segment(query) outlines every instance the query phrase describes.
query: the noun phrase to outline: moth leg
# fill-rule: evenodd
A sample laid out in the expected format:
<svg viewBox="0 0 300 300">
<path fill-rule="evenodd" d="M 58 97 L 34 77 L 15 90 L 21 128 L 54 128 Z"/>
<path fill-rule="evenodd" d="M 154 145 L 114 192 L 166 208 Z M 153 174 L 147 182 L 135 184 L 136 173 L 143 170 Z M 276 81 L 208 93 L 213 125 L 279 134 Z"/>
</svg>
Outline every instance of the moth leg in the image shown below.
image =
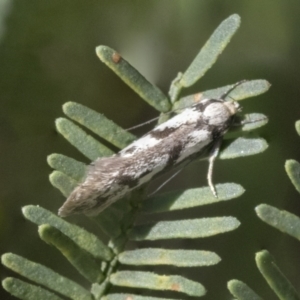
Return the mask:
<svg viewBox="0 0 300 300">
<path fill-rule="evenodd" d="M 213 170 L 214 163 L 219 153 L 221 144 L 222 142 L 222 138 L 218 138 L 214 143 L 209 155 L 209 164 L 207 176 L 208 183 L 211 190 L 213 194 L 216 198 L 218 198 L 216 190 L 212 180 Z"/>
</svg>

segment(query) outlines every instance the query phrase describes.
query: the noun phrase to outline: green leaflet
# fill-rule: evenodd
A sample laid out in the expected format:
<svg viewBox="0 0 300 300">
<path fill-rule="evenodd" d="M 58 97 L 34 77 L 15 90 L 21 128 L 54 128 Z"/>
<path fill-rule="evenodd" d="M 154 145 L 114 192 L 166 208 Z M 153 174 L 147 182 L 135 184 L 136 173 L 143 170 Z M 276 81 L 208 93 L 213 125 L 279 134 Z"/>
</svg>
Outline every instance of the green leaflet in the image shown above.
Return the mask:
<svg viewBox="0 0 300 300">
<path fill-rule="evenodd" d="M 115 153 L 105 146 L 89 135 L 88 135 L 79 127 L 72 122 L 64 118 L 60 118 L 56 120 L 56 127 L 59 133 L 61 133 L 64 137 L 67 140 L 82 153 L 86 157 L 93 161 L 100 157 L 105 156 L 110 156 Z"/>
<path fill-rule="evenodd" d="M 107 261 L 109 261 L 113 256 L 111 249 L 98 239 L 94 234 L 90 233 L 84 229 L 77 226 L 69 223 L 45 209 L 37 206 L 30 205 L 22 208 L 22 212 L 26 218 L 37 225 L 48 224 L 56 228 L 75 242 L 79 246 L 84 249 L 95 257 Z"/>
<path fill-rule="evenodd" d="M 23 281 L 16 278 L 5 278 L 2 283 L 4 289 L 14 296 L 20 299 L 25 300 L 39 299 L 48 300 L 64 300 L 55 294 L 48 291 L 48 290 L 41 288 L 43 287 L 33 285 Z"/>
<path fill-rule="evenodd" d="M 162 91 L 152 84 L 145 79 L 142 75 L 114 50 L 106 46 L 98 46 L 96 49 L 96 53 L 102 62 L 103 62 L 113 71 L 130 87 L 144 100 L 149 104 L 159 111 L 164 112 L 169 111 L 171 107 L 168 98 L 164 95 Z"/>
<path fill-rule="evenodd" d="M 209 187 L 191 189 L 179 191 L 174 191 L 163 194 L 156 195 L 144 200 L 142 207 L 142 213 L 155 213 L 190 208 L 229 200 L 230 200 L 238 197 L 244 193 L 243 187 L 237 184 L 233 183 L 227 183 L 225 184 L 220 184 L 216 185 L 217 195 L 218 193 L 218 199 L 213 195 Z"/>
<path fill-rule="evenodd" d="M 195 58 L 189 67 L 184 73 L 182 77 L 178 83 L 183 87 L 188 87 L 192 85 L 204 75 L 209 68 L 214 64 L 218 57 L 223 51 L 236 31 L 240 25 L 240 18 L 236 13 L 222 22 L 214 32 L 206 43 Z"/>
<path fill-rule="evenodd" d="M 73 102 L 68 102 L 63 105 L 63 111 L 68 117 L 84 126 L 112 144 L 121 149 L 125 147 L 129 144 L 133 142 L 136 138 L 135 136 L 114 123 L 114 122 L 108 119 L 103 115 L 87 107 L 77 103 Z"/>
<path fill-rule="evenodd" d="M 267 124 L 268 123 L 268 119 L 264 114 L 258 113 L 253 113 L 249 114 L 246 114 L 245 116 L 245 120 L 250 122 L 241 127 L 242 131 L 251 131 L 261 127 Z"/>
<path fill-rule="evenodd" d="M 236 218 L 232 217 L 217 217 L 213 218 L 192 219 L 188 220 L 168 221 L 160 221 L 156 223 L 141 225 L 134 227 L 130 234 L 130 239 L 135 241 L 146 240 L 159 240 L 163 239 L 186 238 L 201 238 L 223 233 L 236 229 L 240 224 L 240 223 Z"/>
<path fill-rule="evenodd" d="M 222 159 L 230 159 L 239 157 L 243 157 L 260 153 L 264 151 L 268 148 L 268 145 L 264 138 L 251 138 L 239 137 L 233 140 L 224 140 L 220 154 L 219 158 Z"/>
<path fill-rule="evenodd" d="M 52 154 L 47 157 L 47 161 L 50 167 L 65 174 L 66 175 L 76 181 L 81 181 L 84 176 L 86 172 L 86 166 L 85 164 L 67 156 L 61 154 L 57 154 L 56 153 Z"/>
<path fill-rule="evenodd" d="M 280 210 L 272 206 L 265 204 L 261 204 L 255 208 L 256 212 L 258 216 L 261 220 L 283 232 L 288 234 L 297 239 L 300 240 L 300 218 L 297 216 L 293 214 L 283 210 Z"/>
<path fill-rule="evenodd" d="M 237 280 L 233 279 L 235 280 L 230 280 L 227 285 L 228 289 L 237 300 L 261 300 L 263 299 L 259 296 L 250 288 L 244 283 L 241 281 Z"/>
<path fill-rule="evenodd" d="M 49 179 L 50 181 L 53 186 L 60 190 L 61 193 L 66 197 L 68 197 L 75 188 L 77 185 L 79 183 L 63 173 L 59 171 L 54 171 L 50 174 Z"/>
<path fill-rule="evenodd" d="M 42 265 L 28 260 L 20 256 L 11 253 L 7 253 L 2 256 L 2 263 L 7 267 L 19 274 L 33 281 L 61 294 L 71 298 L 75 300 L 92 300 L 92 297 L 90 293 L 82 287 L 76 283 L 66 278 L 46 267 Z"/>
<path fill-rule="evenodd" d="M 273 258 L 268 251 L 264 250 L 257 253 L 255 258 L 257 266 L 259 270 L 272 289 L 278 297 L 279 299 L 284 300 L 299 300 L 300 298 L 295 289 L 287 279 L 278 267 L 275 262 Z"/>
<path fill-rule="evenodd" d="M 236 101 L 242 100 L 251 97 L 257 96 L 266 92 L 270 87 L 269 81 L 257 79 L 259 80 L 252 80 L 244 82 L 235 89 L 230 93 L 230 99 L 234 99 Z M 215 99 L 220 97 L 224 93 L 230 89 L 234 84 L 229 85 L 214 89 L 187 96 L 182 98 L 178 101 L 174 103 L 173 110 L 178 110 L 192 106 L 194 104 L 199 102 L 204 99 L 211 98 Z"/>
<path fill-rule="evenodd" d="M 176 275 L 172 276 L 158 275 L 150 272 L 132 271 L 119 271 L 119 272 L 112 274 L 110 278 L 110 281 L 113 285 L 130 287 L 137 288 L 142 288 L 158 290 L 169 290 L 177 292 L 181 292 L 191 296 L 199 297 L 205 295 L 206 291 L 202 284 L 187 279 L 181 276 Z"/>
<path fill-rule="evenodd" d="M 128 251 L 119 254 L 118 259 L 122 264 L 135 265 L 173 265 L 179 267 L 195 267 L 208 266 L 213 265 L 218 263 L 222 260 L 216 253 L 208 251 L 194 250 L 176 250 L 156 248 L 143 248 L 145 249 L 140 249 Z"/>
<path fill-rule="evenodd" d="M 97 283 L 102 281 L 104 277 L 100 270 L 101 266 L 101 261 L 94 258 L 94 256 L 80 247 L 73 241 L 68 237 L 62 233 L 57 229 L 47 224 L 39 225 L 39 234 L 41 238 L 47 243 L 52 245 L 56 247 L 80 273 L 92 283 Z"/>
<path fill-rule="evenodd" d="M 300 163 L 295 160 L 289 159 L 291 160 L 287 160 L 285 164 L 285 169 L 291 181 L 295 187 L 298 192 L 300 193 Z"/>
</svg>

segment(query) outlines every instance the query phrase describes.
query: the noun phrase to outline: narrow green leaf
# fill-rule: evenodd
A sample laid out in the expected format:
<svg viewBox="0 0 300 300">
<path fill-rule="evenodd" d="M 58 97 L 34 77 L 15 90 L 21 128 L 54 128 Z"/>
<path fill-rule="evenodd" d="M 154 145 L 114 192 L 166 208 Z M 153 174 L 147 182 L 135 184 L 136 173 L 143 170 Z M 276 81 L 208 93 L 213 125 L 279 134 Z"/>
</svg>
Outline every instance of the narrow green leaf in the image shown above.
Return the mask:
<svg viewBox="0 0 300 300">
<path fill-rule="evenodd" d="M 261 127 L 267 124 L 268 122 L 268 118 L 264 114 L 258 113 L 252 113 L 250 114 L 246 114 L 245 117 L 246 124 L 241 127 L 242 131 L 251 131 Z"/>
<path fill-rule="evenodd" d="M 25 282 L 16 278 L 14 278 L 8 277 L 10 278 L 5 278 L 2 282 L 2 287 L 12 295 L 20 299 L 25 300 L 41 299 L 46 300 L 64 300 L 53 293 L 52 293 L 38 286 L 33 285 Z"/>
<path fill-rule="evenodd" d="M 265 204 L 261 204 L 255 208 L 257 214 L 260 219 L 270 225 L 283 232 L 288 234 L 297 239 L 300 240 L 300 218 L 295 215 L 284 210 L 280 210 L 272 206 Z"/>
<path fill-rule="evenodd" d="M 72 122 L 64 118 L 60 118 L 56 120 L 56 127 L 59 133 L 61 133 L 64 137 L 67 140 L 84 155 L 88 158 L 93 161 L 100 157 L 105 156 L 110 156 L 115 153 L 105 146 L 100 143 L 95 139 L 91 136 L 86 134 L 86 132 Z"/>
<path fill-rule="evenodd" d="M 238 101 L 246 99 L 250 97 L 254 97 L 264 93 L 269 90 L 269 89 L 271 85 L 268 81 L 262 79 L 258 79 L 256 80 L 252 80 L 246 81 L 238 86 L 228 95 L 226 99 L 230 100 L 235 99 L 233 100 Z M 233 85 L 228 86 L 231 88 Z"/>
<path fill-rule="evenodd" d="M 300 135 L 300 120 L 298 120 L 295 124 L 296 132 L 297 130 L 298 135 Z"/>
<path fill-rule="evenodd" d="M 7 253 L 1 256 L 3 265 L 17 273 L 23 276 L 32 281 L 42 285 L 48 288 L 72 299 L 77 300 L 92 300 L 92 296 L 89 291 L 88 291 L 76 283 L 64 277 L 50 269 L 42 265 L 28 260 L 20 256 L 11 253 Z"/>
<path fill-rule="evenodd" d="M 29 205 L 22 208 L 23 215 L 29 220 L 37 225 L 48 224 L 58 229 L 76 243 L 80 247 L 93 255 L 95 257 L 107 261 L 111 260 L 113 256 L 112 250 L 108 247 L 93 234 L 73 224 L 68 223 L 59 217 L 47 210 L 37 206 Z"/>
<path fill-rule="evenodd" d="M 166 112 L 170 110 L 170 103 L 167 97 L 163 93 L 162 91 L 148 81 L 131 65 L 118 53 L 114 50 L 106 46 L 98 46 L 96 49 L 96 53 L 99 58 L 103 62 L 113 71 L 145 101 L 159 111 Z"/>
<path fill-rule="evenodd" d="M 234 89 L 230 94 L 230 99 L 234 99 L 235 101 L 242 100 L 247 98 L 256 96 L 266 92 L 270 87 L 269 81 L 257 79 L 259 80 L 253 80 L 247 81 L 243 83 Z M 186 108 L 191 106 L 196 103 L 208 98 L 219 99 L 221 95 L 230 89 L 234 84 L 229 85 L 214 89 L 187 96 L 182 98 L 174 104 L 174 110 Z"/>
<path fill-rule="evenodd" d="M 210 69 L 217 59 L 218 57 L 223 51 L 240 25 L 240 17 L 236 14 L 232 15 L 221 23 L 208 40 L 189 67 L 183 75 L 180 81 L 180 85 L 184 87 L 188 87 L 192 85 L 204 75 L 208 69 Z"/>
<path fill-rule="evenodd" d="M 236 218 L 232 217 L 215 217 L 213 218 L 209 218 L 195 219 L 176 221 L 162 221 L 155 223 L 148 224 L 136 226 L 134 227 L 129 236 L 131 240 L 159 240 L 163 239 L 186 238 L 201 238 L 223 233 L 236 229 L 240 224 L 240 223 Z"/>
<path fill-rule="evenodd" d="M 259 296 L 250 288 L 244 283 L 241 281 L 237 280 L 233 279 L 235 280 L 230 280 L 227 285 L 227 286 L 229 290 L 236 299 L 241 300 L 261 300 L 263 299 Z"/>
<path fill-rule="evenodd" d="M 79 181 L 85 176 L 86 170 L 86 166 L 85 164 L 67 156 L 61 154 L 57 154 L 55 153 L 48 156 L 47 159 L 49 166 L 56 170 L 61 172 L 78 182 Z"/>
<path fill-rule="evenodd" d="M 38 231 L 40 236 L 45 242 L 54 246 L 58 249 L 77 270 L 81 274 L 92 283 L 96 282 L 99 283 L 103 280 L 103 275 L 101 271 L 101 261 L 97 260 L 88 252 L 81 248 L 68 237 L 62 233 L 57 229 L 47 224 L 39 225 L 39 229 Z"/>
<path fill-rule="evenodd" d="M 121 149 L 133 142 L 136 138 L 135 136 L 105 117 L 104 115 L 97 112 L 87 107 L 77 103 L 73 102 L 68 102 L 63 105 L 63 110 L 66 115 L 73 120 L 84 126 L 102 138 L 108 141 L 112 144 Z"/>
<path fill-rule="evenodd" d="M 119 261 L 123 264 L 132 265 L 172 265 L 180 267 L 197 267 L 214 265 L 220 262 L 221 259 L 216 253 L 208 251 L 192 250 L 175 250 L 156 248 L 144 248 L 130 251 L 126 251 L 122 253 L 118 256 Z"/>
<path fill-rule="evenodd" d="M 54 171 L 50 174 L 49 179 L 51 184 L 56 188 L 66 197 L 68 197 L 70 194 L 78 184 L 79 183 L 63 173 L 59 171 Z"/>
<path fill-rule="evenodd" d="M 153 273 L 149 272 L 133 271 L 121 271 L 111 275 L 110 281 L 113 285 L 130 287 L 137 288 L 142 288 L 158 290 L 169 290 L 177 292 L 181 292 L 191 296 L 199 297 L 205 295 L 206 291 L 202 284 L 185 278 L 184 277 L 175 275 L 171 276 L 160 275 Z"/>
<path fill-rule="evenodd" d="M 257 253 L 256 256 L 256 263 L 259 270 L 272 289 L 278 297 L 279 299 L 284 300 L 299 300 L 300 298 L 295 289 L 281 271 L 276 264 L 273 258 L 268 251 L 264 250 Z"/>
<path fill-rule="evenodd" d="M 168 93 L 170 100 L 172 104 L 177 101 L 181 91 L 183 87 L 180 82 L 181 79 L 183 75 L 182 72 L 179 72 L 176 77 L 171 83 L 170 88 Z"/>
<path fill-rule="evenodd" d="M 260 153 L 264 151 L 268 148 L 268 145 L 264 138 L 251 138 L 239 137 L 239 138 L 231 140 L 224 140 L 224 142 L 222 145 L 222 150 L 219 157 L 221 159 L 230 159 L 239 157 L 243 157 L 253 155 Z"/>
<path fill-rule="evenodd" d="M 109 294 L 105 296 L 102 297 L 101 300 L 181 300 L 179 299 L 162 298 L 158 297 L 143 296 L 132 294 L 124 294 L 118 293 L 120 294 L 115 293 L 117 294 Z"/>
<path fill-rule="evenodd" d="M 298 161 L 290 159 L 292 160 L 287 160 L 285 164 L 285 169 L 290 179 L 298 192 L 300 192 L 300 165 Z"/>
<path fill-rule="evenodd" d="M 238 197 L 244 193 L 244 188 L 240 185 L 233 183 L 217 184 L 216 187 L 218 198 L 213 195 L 209 187 L 189 189 L 188 190 L 174 191 L 154 196 L 147 199 L 143 202 L 142 211 L 144 213 L 154 213 L 177 210 L 205 205 L 233 199 Z"/>
</svg>

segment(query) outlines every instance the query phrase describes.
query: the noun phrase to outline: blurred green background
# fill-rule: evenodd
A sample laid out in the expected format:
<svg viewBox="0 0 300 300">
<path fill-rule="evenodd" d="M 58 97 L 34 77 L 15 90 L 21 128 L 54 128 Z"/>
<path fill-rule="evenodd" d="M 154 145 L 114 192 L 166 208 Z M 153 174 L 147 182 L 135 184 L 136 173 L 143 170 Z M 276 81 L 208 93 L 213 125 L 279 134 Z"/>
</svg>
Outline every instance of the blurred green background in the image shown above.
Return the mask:
<svg viewBox="0 0 300 300">
<path fill-rule="evenodd" d="M 103 113 L 126 129 L 156 116 L 157 112 L 145 103 L 95 56 L 95 46 L 107 45 L 117 50 L 150 81 L 167 93 L 170 83 L 179 71 L 184 71 L 216 27 L 231 14 L 236 13 L 242 17 L 242 25 L 216 64 L 187 94 L 233 83 L 243 79 L 266 79 L 273 85 L 268 93 L 242 102 L 244 112 L 260 112 L 269 116 L 270 123 L 260 130 L 260 135 L 268 140 L 270 148 L 262 154 L 252 157 L 217 162 L 214 174 L 214 182 L 236 182 L 242 184 L 247 191 L 241 198 L 229 202 L 178 213 L 177 217 L 187 218 L 228 215 L 236 216 L 242 223 L 239 229 L 230 233 L 206 239 L 183 241 L 179 246 L 215 251 L 222 257 L 222 262 L 214 267 L 194 269 L 156 268 L 159 273 L 177 273 L 202 283 L 208 288 L 208 295 L 203 299 L 232 299 L 226 288 L 226 281 L 235 278 L 243 280 L 265 299 L 276 299 L 255 267 L 254 253 L 262 249 L 268 249 L 275 257 L 280 267 L 300 292 L 300 243 L 261 222 L 255 215 L 254 207 L 261 203 L 267 203 L 300 215 L 300 199 L 284 171 L 284 160 L 292 158 L 299 160 L 300 137 L 295 133 L 294 124 L 300 117 L 300 17 L 300 2 L 295 0 L 251 1 L 194 0 L 104 1 L 54 0 L 50 1 L 32 0 L 0 0 L 0 173 L 0 253 L 12 252 L 42 263 L 79 282 L 88 286 L 58 253 L 39 239 L 35 226 L 24 219 L 21 213 L 21 207 L 29 204 L 41 205 L 55 213 L 64 200 L 63 196 L 49 184 L 48 175 L 51 171 L 46 162 L 46 156 L 54 152 L 66 154 L 84 162 L 89 162 L 61 137 L 55 131 L 54 120 L 62 115 L 61 105 L 67 101 L 76 101 Z M 207 163 L 200 163 L 189 166 L 164 189 L 195 187 L 206 185 Z M 83 217 L 79 216 L 71 220 L 99 234 Z M 1 279 L 14 274 L 1 266 Z M 0 299 L 14 299 L 1 288 Z M 142 134 L 147 128 L 137 133 Z"/>
</svg>

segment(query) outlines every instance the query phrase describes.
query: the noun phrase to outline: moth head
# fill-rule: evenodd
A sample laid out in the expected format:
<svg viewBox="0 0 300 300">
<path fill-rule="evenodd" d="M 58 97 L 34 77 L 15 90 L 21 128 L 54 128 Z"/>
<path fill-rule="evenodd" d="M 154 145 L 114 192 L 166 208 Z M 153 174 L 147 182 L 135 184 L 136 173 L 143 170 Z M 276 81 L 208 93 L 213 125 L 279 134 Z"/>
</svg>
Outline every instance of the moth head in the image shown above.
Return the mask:
<svg viewBox="0 0 300 300">
<path fill-rule="evenodd" d="M 241 108 L 240 104 L 236 101 L 230 100 L 232 101 L 224 101 L 224 104 L 227 108 L 231 115 L 234 115 L 241 111 L 242 108 Z"/>
</svg>

